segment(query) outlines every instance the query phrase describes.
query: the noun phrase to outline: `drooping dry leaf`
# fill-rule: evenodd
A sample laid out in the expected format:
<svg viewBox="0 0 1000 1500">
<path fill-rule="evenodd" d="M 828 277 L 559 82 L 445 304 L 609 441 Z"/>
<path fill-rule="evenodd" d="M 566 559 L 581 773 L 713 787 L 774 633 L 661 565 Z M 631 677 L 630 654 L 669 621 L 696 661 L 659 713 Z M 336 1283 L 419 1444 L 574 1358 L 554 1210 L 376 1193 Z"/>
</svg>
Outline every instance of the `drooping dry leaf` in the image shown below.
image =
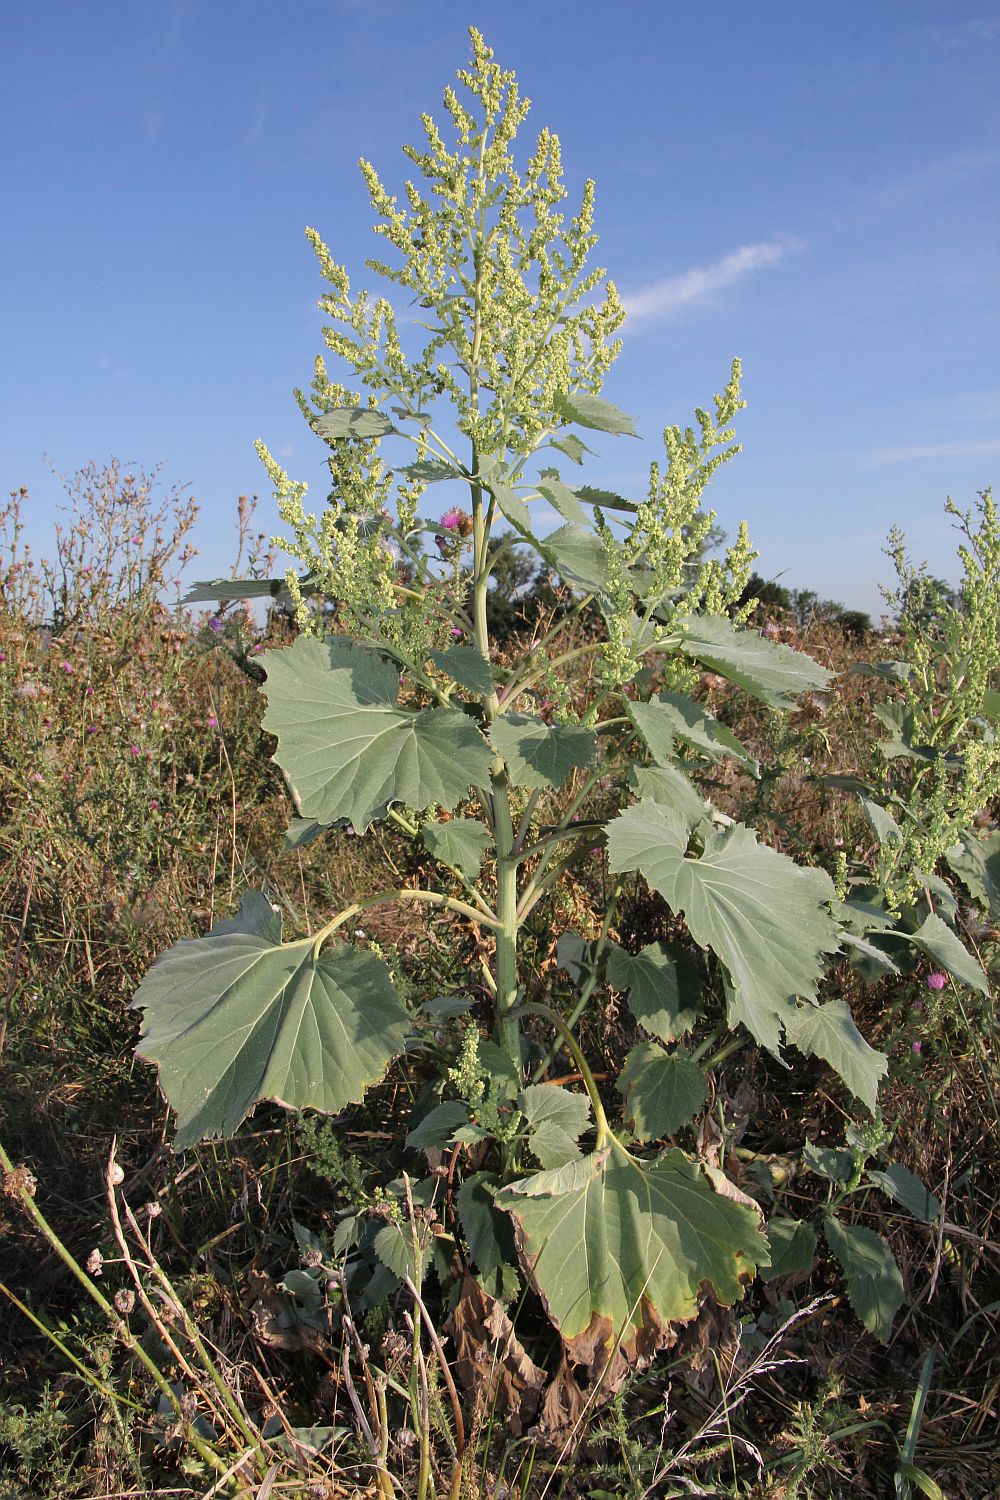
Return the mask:
<svg viewBox="0 0 1000 1500">
<path fill-rule="evenodd" d="M 455 1343 L 454 1365 L 463 1388 L 472 1395 L 475 1406 L 495 1411 L 504 1418 L 512 1435 L 517 1436 L 534 1420 L 545 1382 L 545 1372 L 530 1359 L 516 1335 L 514 1328 L 501 1303 L 487 1294 L 472 1276 L 465 1275 L 459 1299 L 445 1327 Z"/>
</svg>

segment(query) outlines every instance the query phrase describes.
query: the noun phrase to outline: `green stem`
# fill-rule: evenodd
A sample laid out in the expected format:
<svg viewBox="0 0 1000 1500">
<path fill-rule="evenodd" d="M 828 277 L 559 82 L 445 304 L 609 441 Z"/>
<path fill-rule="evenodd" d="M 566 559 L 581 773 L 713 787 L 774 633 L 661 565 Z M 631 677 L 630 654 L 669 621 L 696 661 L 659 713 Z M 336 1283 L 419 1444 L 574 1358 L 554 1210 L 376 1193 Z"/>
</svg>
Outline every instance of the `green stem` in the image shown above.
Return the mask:
<svg viewBox="0 0 1000 1500">
<path fill-rule="evenodd" d="M 516 1014 L 518 1017 L 536 1014 L 546 1019 L 559 1033 L 566 1048 L 581 1075 L 593 1108 L 597 1131 L 596 1149 L 600 1150 L 613 1136 L 592 1072 L 582 1051 L 567 1023 L 561 1015 L 551 1007 L 542 1003 L 535 1002 L 518 1007 Z"/>
<path fill-rule="evenodd" d="M 607 944 L 609 931 L 623 890 L 623 886 L 620 882 L 615 888 L 607 908 L 600 933 L 591 958 L 591 971 L 582 989 L 578 1000 L 566 1023 L 567 1028 L 575 1035 L 575 1029 L 587 1006 L 598 981 L 600 959 Z M 542 1079 L 554 1060 L 558 1048 L 555 1043 L 535 1070 L 532 1080 L 536 1084 Z"/>
<path fill-rule="evenodd" d="M 524 858 L 522 846 L 531 824 L 532 818 L 541 795 L 540 789 L 535 789 L 530 794 L 524 811 L 519 823 L 512 852 L 516 854 L 519 861 Z"/>
<path fill-rule="evenodd" d="M 519 924 L 523 924 L 534 908 L 552 885 L 556 884 L 565 872 L 581 858 L 585 851 L 578 847 L 554 865 L 546 864 L 545 874 L 537 873 L 525 888 L 517 909 L 517 919 Z"/>
<path fill-rule="evenodd" d="M 545 665 L 524 677 L 507 684 L 503 697 L 504 702 L 525 691 L 530 685 L 546 676 L 551 669 L 564 665 L 583 656 L 593 655 L 602 649 L 602 642 L 597 642 L 573 649 L 547 661 Z M 541 644 L 531 648 L 534 656 L 541 648 Z"/>
<path fill-rule="evenodd" d="M 77 1369 L 85 1380 L 92 1385 L 113 1405 L 119 1402 L 140 1413 L 145 1410 L 140 1404 L 110 1389 L 83 1363 L 76 1356 L 51 1328 L 47 1325 L 0 1280 L 0 1293 L 7 1297 L 10 1301 L 37 1330 L 55 1346 L 69 1363 Z"/>
<path fill-rule="evenodd" d="M 312 944 L 316 957 L 323 944 L 331 935 L 365 909 L 395 901 L 411 900 L 420 903 L 425 903 L 456 912 L 478 923 L 498 930 L 501 924 L 498 918 L 491 913 L 479 910 L 456 899 L 437 892 L 406 888 L 384 891 L 359 900 L 340 912 L 306 941 Z"/>
<path fill-rule="evenodd" d="M 733 1037 L 713 1054 L 705 1060 L 704 1065 L 705 1071 L 711 1071 L 717 1068 L 731 1055 L 745 1047 L 751 1039 L 748 1035 L 739 1035 Z"/>
<path fill-rule="evenodd" d="M 591 836 L 602 831 L 606 825 L 606 820 L 584 820 L 564 828 L 554 828 L 542 834 L 532 845 L 520 850 L 517 856 L 519 862 L 525 861 L 553 843 L 582 836 L 589 833 Z"/>
</svg>

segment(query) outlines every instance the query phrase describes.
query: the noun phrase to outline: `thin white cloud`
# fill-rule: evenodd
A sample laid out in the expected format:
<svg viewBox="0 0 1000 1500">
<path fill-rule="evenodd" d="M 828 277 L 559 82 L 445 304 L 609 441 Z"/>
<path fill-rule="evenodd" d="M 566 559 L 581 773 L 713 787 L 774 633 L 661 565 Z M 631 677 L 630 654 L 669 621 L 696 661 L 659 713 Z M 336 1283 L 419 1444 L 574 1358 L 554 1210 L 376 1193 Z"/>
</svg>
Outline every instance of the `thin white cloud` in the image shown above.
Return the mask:
<svg viewBox="0 0 1000 1500">
<path fill-rule="evenodd" d="M 904 446 L 873 450 L 866 455 L 873 464 L 885 464 L 947 458 L 966 458 L 1000 453 L 1000 439 L 988 439 L 971 441 Z"/>
<path fill-rule="evenodd" d="M 707 266 L 695 267 L 678 275 L 664 278 L 623 298 L 624 306 L 632 323 L 651 322 L 666 318 L 692 305 L 708 302 L 718 293 L 734 285 L 755 271 L 777 265 L 796 244 L 788 240 L 777 240 L 740 247 Z"/>
<path fill-rule="evenodd" d="M 983 147 L 976 145 L 922 163 L 918 166 L 905 171 L 876 188 L 870 197 L 883 208 L 905 208 L 931 198 L 938 199 L 951 190 L 970 186 L 983 176 L 995 171 L 1000 164 L 1000 149 Z"/>
</svg>

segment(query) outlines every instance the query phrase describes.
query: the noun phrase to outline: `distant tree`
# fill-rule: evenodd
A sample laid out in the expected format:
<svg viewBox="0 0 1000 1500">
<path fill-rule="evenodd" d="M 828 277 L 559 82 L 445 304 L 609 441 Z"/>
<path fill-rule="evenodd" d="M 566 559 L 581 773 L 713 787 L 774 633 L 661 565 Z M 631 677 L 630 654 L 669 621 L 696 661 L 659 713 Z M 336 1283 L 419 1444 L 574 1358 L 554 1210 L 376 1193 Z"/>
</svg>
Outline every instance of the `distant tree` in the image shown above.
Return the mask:
<svg viewBox="0 0 1000 1500">
<path fill-rule="evenodd" d="M 803 628 L 814 622 L 836 625 L 850 638 L 859 638 L 874 629 L 870 615 L 862 611 L 848 609 L 837 601 L 821 599 L 815 591 L 806 589 L 789 589 L 773 580 L 765 580 L 756 572 L 751 578 L 739 601 L 742 606 L 756 599 L 756 607 L 752 616 L 759 624 L 768 618 L 779 620 L 784 619 Z"/>
</svg>

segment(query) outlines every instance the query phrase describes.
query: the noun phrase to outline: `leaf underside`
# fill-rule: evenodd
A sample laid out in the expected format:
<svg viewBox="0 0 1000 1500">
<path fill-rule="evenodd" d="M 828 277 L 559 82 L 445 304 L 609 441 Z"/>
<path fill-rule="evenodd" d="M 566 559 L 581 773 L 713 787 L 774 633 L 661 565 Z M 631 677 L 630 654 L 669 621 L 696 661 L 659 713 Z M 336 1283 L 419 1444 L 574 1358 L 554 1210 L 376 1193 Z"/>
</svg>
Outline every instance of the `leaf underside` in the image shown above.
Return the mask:
<svg viewBox="0 0 1000 1500">
<path fill-rule="evenodd" d="M 697 615 L 671 622 L 671 626 L 682 624 L 685 628 L 677 649 L 741 687 L 750 695 L 778 711 L 795 707 L 795 696 L 805 692 L 822 691 L 828 687 L 834 675 L 806 654 L 781 643 L 767 640 L 754 630 L 735 626 L 724 616 Z"/>
<path fill-rule="evenodd" d="M 138 1055 L 159 1067 L 161 1088 L 177 1114 L 177 1149 L 204 1139 L 231 1135 L 258 1101 L 268 1099 L 295 1109 L 310 1108 L 334 1115 L 361 1098 L 405 1047 L 409 1021 L 382 960 L 368 952 L 340 946 L 316 957 L 311 939 L 279 945 L 265 931 L 231 930 L 176 944 L 155 962 L 137 991 L 133 1005 L 146 1011 Z"/>
<path fill-rule="evenodd" d="M 780 853 L 758 843 L 753 832 L 742 824 L 721 830 L 704 826 L 704 848 L 700 858 L 687 857 L 688 831 L 677 813 L 645 800 L 625 811 L 608 825 L 609 870 L 616 873 L 639 870 L 675 913 L 683 913 L 692 937 L 701 946 L 711 948 L 726 966 L 732 985 L 730 1020 L 744 1022 L 760 1044 L 778 1054 L 781 1028 L 796 1012 L 796 996 L 812 996 L 822 972 L 824 955 L 837 950 L 840 932 L 826 905 L 835 896 L 832 884 L 823 871 L 801 867 Z"/>
</svg>

